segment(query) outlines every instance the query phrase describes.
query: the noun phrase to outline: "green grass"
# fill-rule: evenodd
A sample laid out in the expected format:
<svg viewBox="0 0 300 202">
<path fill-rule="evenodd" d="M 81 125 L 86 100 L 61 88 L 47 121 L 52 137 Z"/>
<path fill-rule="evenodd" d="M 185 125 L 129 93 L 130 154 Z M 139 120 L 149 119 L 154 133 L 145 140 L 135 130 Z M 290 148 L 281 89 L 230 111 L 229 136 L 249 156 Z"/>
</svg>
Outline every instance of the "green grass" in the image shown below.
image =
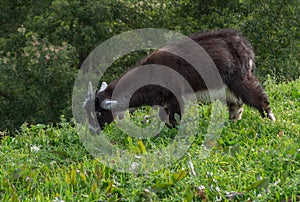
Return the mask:
<svg viewBox="0 0 300 202">
<path fill-rule="evenodd" d="M 56 126 L 24 124 L 14 137 L 5 135 L 5 132 L 1 132 L 0 155 L 0 200 L 5 201 L 218 201 L 234 200 L 239 201 L 300 201 L 300 79 L 289 83 L 275 84 L 272 80 L 268 80 L 265 84 L 277 121 L 273 123 L 266 119 L 262 119 L 257 111 L 246 107 L 243 115 L 243 119 L 235 123 L 227 120 L 217 144 L 206 158 L 201 158 L 201 146 L 208 121 L 209 110 L 210 106 L 203 106 L 199 114 L 201 118 L 200 129 L 188 151 L 177 161 L 168 167 L 145 174 L 121 173 L 105 166 L 98 161 L 85 149 L 73 124 L 68 122 L 62 117 L 61 122 Z M 173 129 L 164 128 L 159 135 L 146 140 L 140 141 L 136 138 L 131 138 L 121 132 L 114 124 L 106 128 L 111 143 L 138 155 L 153 151 L 159 148 L 164 148 L 172 142 L 177 131 Z"/>
</svg>

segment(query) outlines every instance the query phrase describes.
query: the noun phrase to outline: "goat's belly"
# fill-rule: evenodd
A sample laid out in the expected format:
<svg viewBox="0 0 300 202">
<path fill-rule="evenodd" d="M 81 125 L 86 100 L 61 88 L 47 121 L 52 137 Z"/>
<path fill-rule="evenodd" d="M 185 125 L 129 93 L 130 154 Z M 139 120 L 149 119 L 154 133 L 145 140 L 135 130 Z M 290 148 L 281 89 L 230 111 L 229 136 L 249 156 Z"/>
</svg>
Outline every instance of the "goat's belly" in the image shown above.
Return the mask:
<svg viewBox="0 0 300 202">
<path fill-rule="evenodd" d="M 238 101 L 239 100 L 229 89 L 227 85 L 224 85 L 223 88 L 219 89 L 205 90 L 195 92 L 195 95 L 198 101 L 201 102 L 209 102 L 214 101 L 218 99 L 221 100 L 224 95 L 225 97 L 227 102 L 231 102 L 234 103 Z"/>
</svg>

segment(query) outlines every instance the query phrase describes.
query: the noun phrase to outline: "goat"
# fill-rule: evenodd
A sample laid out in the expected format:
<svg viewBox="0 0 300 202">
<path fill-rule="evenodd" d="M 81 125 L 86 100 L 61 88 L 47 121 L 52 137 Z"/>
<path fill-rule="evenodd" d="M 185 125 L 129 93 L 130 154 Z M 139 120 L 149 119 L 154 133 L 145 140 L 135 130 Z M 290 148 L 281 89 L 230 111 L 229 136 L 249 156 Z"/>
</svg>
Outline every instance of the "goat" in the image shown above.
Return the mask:
<svg viewBox="0 0 300 202">
<path fill-rule="evenodd" d="M 218 70 L 221 77 L 226 94 L 226 101 L 229 112 L 229 117 L 232 121 L 241 119 L 243 110 L 243 103 L 258 110 L 263 118 L 266 114 L 269 119 L 275 122 L 275 117 L 269 105 L 268 97 L 259 83 L 254 74 L 255 65 L 254 62 L 254 52 L 250 42 L 237 31 L 230 29 L 223 29 L 212 31 L 206 31 L 195 34 L 189 37 L 201 46 L 211 58 Z M 122 79 L 133 82 L 133 78 L 125 74 L 123 77 L 108 84 L 103 82 L 99 90 L 95 96 L 95 100 L 91 100 L 92 88 L 90 83 L 89 90 L 89 98 L 85 100 L 84 107 L 88 114 L 88 119 L 90 127 L 96 130 L 103 129 L 107 123 L 108 125 L 114 120 L 112 110 L 117 107 L 119 111 L 126 110 L 123 104 L 126 100 L 129 104 L 128 108 L 137 108 L 146 105 L 152 106 L 157 105 L 161 106 L 165 109 L 165 114 L 160 114 L 161 118 L 172 126 L 178 125 L 175 118 L 176 112 L 180 117 L 182 112 L 180 101 L 167 89 L 158 85 L 146 85 L 140 88 L 127 100 L 122 97 L 112 98 L 113 93 L 118 82 Z M 193 90 L 197 95 L 197 99 L 202 102 L 207 102 L 208 90 L 203 79 L 193 67 L 183 59 L 163 49 L 154 52 L 141 61 L 138 65 L 151 68 L 151 64 L 164 65 L 178 72 L 189 83 Z M 182 90 L 181 93 L 186 93 Z"/>
</svg>

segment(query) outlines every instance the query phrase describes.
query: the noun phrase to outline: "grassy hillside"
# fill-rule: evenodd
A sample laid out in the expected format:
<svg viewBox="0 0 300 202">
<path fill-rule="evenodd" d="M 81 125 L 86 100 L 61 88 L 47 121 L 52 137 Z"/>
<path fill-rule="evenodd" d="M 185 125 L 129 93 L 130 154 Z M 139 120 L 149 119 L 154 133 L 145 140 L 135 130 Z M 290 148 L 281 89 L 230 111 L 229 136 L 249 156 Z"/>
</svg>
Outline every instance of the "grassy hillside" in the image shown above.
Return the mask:
<svg viewBox="0 0 300 202">
<path fill-rule="evenodd" d="M 300 201 L 300 79 L 289 83 L 274 84 L 273 80 L 268 80 L 265 84 L 277 122 L 273 123 L 266 119 L 262 119 L 257 111 L 246 107 L 242 119 L 236 123 L 227 120 L 217 144 L 206 158 L 199 158 L 204 129 L 199 132 L 187 153 L 179 160 L 169 167 L 147 174 L 120 173 L 104 166 L 87 152 L 81 142 L 73 124 L 68 122 L 62 117 L 60 122 L 57 126 L 24 124 L 15 137 L 6 136 L 4 132 L 0 132 L 1 137 L 0 150 L 0 200 L 5 201 L 218 201 L 234 200 L 239 201 Z M 112 143 L 137 154 L 148 152 L 152 149 L 167 143 L 177 131 L 165 128 L 160 135 L 142 142 L 134 138 L 129 138 L 113 125 L 107 128 Z M 200 116 L 204 126 L 208 120 L 209 106 L 204 106 Z"/>
</svg>

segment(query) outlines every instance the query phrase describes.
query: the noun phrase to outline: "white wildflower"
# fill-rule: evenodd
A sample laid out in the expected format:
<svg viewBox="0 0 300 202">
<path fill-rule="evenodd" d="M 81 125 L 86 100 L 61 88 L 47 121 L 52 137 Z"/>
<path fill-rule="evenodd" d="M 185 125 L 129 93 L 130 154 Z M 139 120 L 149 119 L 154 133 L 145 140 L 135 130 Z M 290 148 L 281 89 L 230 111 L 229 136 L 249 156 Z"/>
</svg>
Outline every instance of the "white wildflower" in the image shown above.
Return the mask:
<svg viewBox="0 0 300 202">
<path fill-rule="evenodd" d="M 23 26 L 25 25 L 21 25 L 21 27 L 16 30 L 23 35 L 25 34 L 26 30 L 27 29 Z"/>
<path fill-rule="evenodd" d="M 31 152 L 37 152 L 41 149 L 35 145 L 34 145 L 32 146 L 31 146 L 30 150 L 31 148 Z"/>
</svg>

